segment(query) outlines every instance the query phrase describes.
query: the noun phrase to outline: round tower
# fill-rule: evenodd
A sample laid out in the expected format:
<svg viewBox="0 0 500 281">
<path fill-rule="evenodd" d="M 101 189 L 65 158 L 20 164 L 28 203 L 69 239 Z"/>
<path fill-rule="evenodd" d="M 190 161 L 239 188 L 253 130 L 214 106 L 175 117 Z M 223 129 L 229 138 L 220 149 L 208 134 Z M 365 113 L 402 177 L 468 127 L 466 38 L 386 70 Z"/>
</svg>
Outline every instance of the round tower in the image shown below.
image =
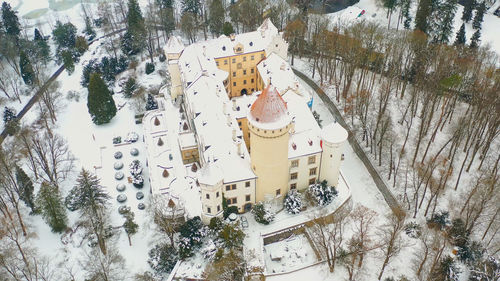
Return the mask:
<svg viewBox="0 0 500 281">
<path fill-rule="evenodd" d="M 288 153 L 289 131 L 291 128 L 291 119 L 288 112 L 286 104 L 274 86 L 270 83 L 262 92 L 252 106 L 248 115 L 249 128 L 250 134 L 250 148 L 252 168 L 257 177 L 256 185 L 256 202 L 265 201 L 269 201 L 278 197 L 281 201 L 288 190 Z"/>
<path fill-rule="evenodd" d="M 222 217 L 223 213 L 222 202 L 222 196 L 223 178 L 222 173 L 217 165 L 212 162 L 207 162 L 199 171 L 198 181 L 200 185 L 201 193 L 201 199 L 202 207 L 201 218 L 204 224 L 209 224 L 211 219 L 215 217 Z"/>
<path fill-rule="evenodd" d="M 348 132 L 336 121 L 326 126 L 321 130 L 322 154 L 322 161 L 320 171 L 320 180 L 326 180 L 331 185 L 336 187 L 338 183 L 338 179 L 340 170 L 340 165 L 342 160 L 343 148 L 344 144 L 348 137 Z"/>
</svg>

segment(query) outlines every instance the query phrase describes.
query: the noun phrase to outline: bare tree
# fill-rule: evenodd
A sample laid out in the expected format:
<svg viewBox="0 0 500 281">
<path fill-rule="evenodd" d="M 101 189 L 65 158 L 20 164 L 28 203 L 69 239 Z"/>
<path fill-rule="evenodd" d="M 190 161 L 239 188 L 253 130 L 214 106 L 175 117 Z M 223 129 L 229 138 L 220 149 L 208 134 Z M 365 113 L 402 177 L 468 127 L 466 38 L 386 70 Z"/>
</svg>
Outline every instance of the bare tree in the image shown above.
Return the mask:
<svg viewBox="0 0 500 281">
<path fill-rule="evenodd" d="M 150 216 L 160 231 L 164 233 L 168 238 L 171 246 L 175 248 L 174 237 L 177 232 L 179 228 L 183 223 L 183 220 L 178 219 L 178 210 L 173 202 L 174 201 L 170 202 L 165 195 L 152 195 L 148 209 Z"/>
<path fill-rule="evenodd" d="M 81 263 L 86 272 L 87 279 L 91 280 L 100 281 L 112 281 L 116 280 L 119 281 L 124 280 L 129 275 L 125 267 L 125 260 L 120 254 L 117 248 L 110 243 L 108 247 L 107 255 L 105 255 L 100 251 L 96 248 L 92 248 L 89 252 L 85 252 L 85 259 Z"/>
<path fill-rule="evenodd" d="M 386 267 L 389 263 L 391 258 L 392 258 L 398 254 L 404 246 L 401 237 L 401 233 L 403 232 L 405 220 L 403 216 L 398 216 L 391 213 L 387 220 L 386 224 L 381 227 L 380 232 L 380 237 L 382 241 L 380 241 L 381 245 L 381 250 L 385 257 L 383 262 L 382 267 L 378 276 L 378 280 L 381 280 L 383 274 Z"/>
</svg>

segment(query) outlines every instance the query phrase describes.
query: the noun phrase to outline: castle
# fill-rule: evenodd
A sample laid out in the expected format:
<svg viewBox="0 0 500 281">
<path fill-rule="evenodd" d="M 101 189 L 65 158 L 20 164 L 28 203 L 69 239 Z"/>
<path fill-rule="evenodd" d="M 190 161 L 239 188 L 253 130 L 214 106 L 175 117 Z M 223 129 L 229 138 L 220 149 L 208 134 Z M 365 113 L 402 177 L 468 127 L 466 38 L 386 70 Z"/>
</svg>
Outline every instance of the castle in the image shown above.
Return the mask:
<svg viewBox="0 0 500 281">
<path fill-rule="evenodd" d="M 256 31 L 236 35 L 226 36 L 185 46 L 178 37 L 172 35 L 165 47 L 171 84 L 161 90 L 165 98 L 159 98 L 160 109 L 146 112 L 143 120 L 152 193 L 168 196 L 170 205 L 184 207 L 188 216 L 200 215 L 204 223 L 208 223 L 211 218 L 223 216 L 223 197 L 229 206 L 237 206 L 239 212 L 248 212 L 256 202 L 281 202 L 291 189 L 303 190 L 315 182 L 327 180 L 330 185 L 337 186 L 344 144 L 348 136 L 347 131 L 336 122 L 320 128 L 311 111 L 312 96 L 298 81 L 287 61 L 288 44 L 270 20 L 266 19 Z"/>
</svg>

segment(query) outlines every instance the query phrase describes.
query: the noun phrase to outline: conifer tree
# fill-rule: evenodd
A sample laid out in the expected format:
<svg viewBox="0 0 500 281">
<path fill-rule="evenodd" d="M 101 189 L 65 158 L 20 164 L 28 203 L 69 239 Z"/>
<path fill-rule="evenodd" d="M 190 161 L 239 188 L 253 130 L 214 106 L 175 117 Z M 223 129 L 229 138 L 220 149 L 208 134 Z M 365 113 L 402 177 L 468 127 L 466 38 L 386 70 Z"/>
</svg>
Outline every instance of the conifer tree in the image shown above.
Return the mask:
<svg viewBox="0 0 500 281">
<path fill-rule="evenodd" d="M 32 85 L 34 81 L 35 77 L 34 71 L 30 61 L 28 57 L 24 51 L 20 51 L 19 60 L 20 69 L 22 78 L 25 84 L 28 85 Z"/>
<path fill-rule="evenodd" d="M 471 39 L 470 48 L 475 48 L 479 47 L 480 40 L 481 34 L 480 29 L 477 29 L 473 35 Z"/>
<path fill-rule="evenodd" d="M 127 236 L 129 241 L 129 245 L 132 246 L 131 240 L 131 236 L 137 233 L 137 231 L 139 226 L 134 220 L 134 216 L 135 216 L 134 212 L 128 211 L 122 214 L 122 215 L 125 219 L 125 221 L 122 226 L 127 234 Z"/>
<path fill-rule="evenodd" d="M 62 198 L 57 188 L 53 186 L 46 182 L 42 182 L 41 186 L 36 199 L 36 203 L 41 212 L 44 219 L 51 228 L 53 232 L 57 232 L 59 233 L 65 231 L 67 224 L 67 218 L 66 211 L 62 202 Z"/>
<path fill-rule="evenodd" d="M 34 188 L 33 184 L 31 180 L 21 167 L 20 167 L 16 165 L 16 169 L 15 173 L 17 185 L 18 185 L 19 193 L 19 198 L 31 209 L 31 213 L 36 213 L 36 209 L 34 201 Z"/>
<path fill-rule="evenodd" d="M 486 5 L 484 0 L 477 8 L 476 14 L 475 14 L 472 25 L 474 29 L 481 29 L 482 23 L 484 19 L 484 14 L 486 10 Z"/>
<path fill-rule="evenodd" d="M 40 40 L 44 40 L 44 38 L 41 34 L 38 28 L 35 28 L 34 33 L 34 39 L 35 41 Z"/>
<path fill-rule="evenodd" d="M 111 94 L 104 81 L 98 73 L 92 73 L 89 81 L 88 88 L 88 97 L 87 106 L 93 122 L 98 125 L 110 122 L 111 119 L 115 116 L 117 111 L 115 103 Z"/>
<path fill-rule="evenodd" d="M 456 35 L 456 38 L 454 42 L 454 45 L 459 46 L 459 45 L 463 46 L 464 45 L 466 40 L 465 33 L 465 24 L 463 23 L 460 28 Z"/>
<path fill-rule="evenodd" d="M 401 10 L 402 8 L 402 14 L 405 20 L 404 21 L 404 28 L 406 29 L 410 29 L 410 25 L 412 20 L 410 10 L 412 0 L 402 0 L 402 4 Z"/>
<path fill-rule="evenodd" d="M 43 37 L 37 28 L 35 28 L 34 34 L 35 52 L 35 56 L 41 61 L 45 64 L 50 60 L 50 47 L 48 46 L 47 39 Z"/>
<path fill-rule="evenodd" d="M 158 104 L 157 102 L 151 94 L 148 94 L 146 105 L 146 110 L 153 110 L 158 109 Z"/>
<path fill-rule="evenodd" d="M 19 127 L 19 123 L 17 119 L 16 112 L 12 109 L 8 107 L 4 107 L 3 119 L 5 124 L 4 125 L 6 132 L 11 136 L 15 134 L 18 131 Z"/>
<path fill-rule="evenodd" d="M 464 4 L 464 7 L 462 17 L 461 19 L 466 22 L 469 22 L 472 18 L 472 14 L 476 4 L 475 0 L 465 0 L 463 6 Z"/>
<path fill-rule="evenodd" d="M 209 20 L 208 18 L 210 30 L 215 36 L 219 36 L 222 33 L 225 20 L 225 13 L 223 5 L 221 0 L 213 0 L 210 4 L 210 9 Z"/>
<path fill-rule="evenodd" d="M 13 10 L 9 4 L 3 1 L 1 10 L 2 14 L 3 25 L 5 29 L 6 34 L 11 36 L 16 39 L 16 43 L 19 39 L 20 31 L 21 31 L 18 17 L 16 16 L 17 12 Z"/>
<path fill-rule="evenodd" d="M 170 35 L 171 33 L 175 28 L 175 20 L 174 15 L 173 0 L 157 0 L 157 4 L 159 5 L 160 11 L 160 17 L 162 26 L 167 35 Z"/>
<path fill-rule="evenodd" d="M 6 123 L 11 121 L 17 118 L 15 110 L 11 108 L 7 107 L 4 108 L 3 117 L 3 121 Z"/>
<path fill-rule="evenodd" d="M 453 24 L 456 11 L 457 7 L 457 0 L 448 0 L 441 3 L 435 12 L 438 12 L 440 18 L 439 23 L 436 28 L 435 42 L 437 42 L 445 44 L 449 42 L 449 38 L 453 31 Z"/>
<path fill-rule="evenodd" d="M 419 3 L 415 19 L 415 29 L 423 32 L 427 34 L 428 34 L 428 29 L 429 25 L 428 21 L 429 15 L 430 15 L 432 10 L 431 7 L 431 0 L 421 0 Z"/>
<path fill-rule="evenodd" d="M 143 49 L 145 45 L 144 43 L 146 39 L 146 30 L 144 20 L 137 0 L 129 0 L 128 4 L 127 25 L 127 30 L 122 41 L 122 50 L 125 54 L 129 55 L 133 55 L 138 53 Z"/>
</svg>

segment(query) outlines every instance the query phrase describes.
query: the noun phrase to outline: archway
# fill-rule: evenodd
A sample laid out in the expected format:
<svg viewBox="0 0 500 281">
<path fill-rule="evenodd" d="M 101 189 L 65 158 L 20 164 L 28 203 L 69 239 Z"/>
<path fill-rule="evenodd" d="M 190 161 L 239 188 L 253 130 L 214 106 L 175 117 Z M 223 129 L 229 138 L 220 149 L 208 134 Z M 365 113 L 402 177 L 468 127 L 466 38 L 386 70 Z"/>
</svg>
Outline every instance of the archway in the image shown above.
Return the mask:
<svg viewBox="0 0 500 281">
<path fill-rule="evenodd" d="M 244 212 L 248 212 L 251 211 L 252 207 L 252 204 L 250 203 L 248 203 L 244 205 Z"/>
<path fill-rule="evenodd" d="M 242 89 L 241 91 L 241 95 L 247 95 L 247 89 Z"/>
</svg>

